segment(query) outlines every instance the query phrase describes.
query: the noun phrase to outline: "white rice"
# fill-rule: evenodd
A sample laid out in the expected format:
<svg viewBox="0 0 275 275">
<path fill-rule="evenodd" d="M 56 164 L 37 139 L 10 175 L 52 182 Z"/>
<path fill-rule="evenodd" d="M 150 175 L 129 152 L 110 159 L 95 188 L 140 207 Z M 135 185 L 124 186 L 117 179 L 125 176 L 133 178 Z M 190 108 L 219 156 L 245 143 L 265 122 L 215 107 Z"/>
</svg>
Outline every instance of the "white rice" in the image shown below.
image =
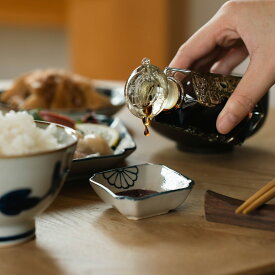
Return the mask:
<svg viewBox="0 0 275 275">
<path fill-rule="evenodd" d="M 57 129 L 56 125 L 52 124 L 45 129 L 38 128 L 35 123 L 32 116 L 26 112 L 18 112 L 11 111 L 5 114 L 0 111 L 0 155 L 5 156 L 22 155 L 51 150 L 61 147 L 61 144 L 58 144 L 58 139 L 53 135 L 56 133 Z"/>
</svg>

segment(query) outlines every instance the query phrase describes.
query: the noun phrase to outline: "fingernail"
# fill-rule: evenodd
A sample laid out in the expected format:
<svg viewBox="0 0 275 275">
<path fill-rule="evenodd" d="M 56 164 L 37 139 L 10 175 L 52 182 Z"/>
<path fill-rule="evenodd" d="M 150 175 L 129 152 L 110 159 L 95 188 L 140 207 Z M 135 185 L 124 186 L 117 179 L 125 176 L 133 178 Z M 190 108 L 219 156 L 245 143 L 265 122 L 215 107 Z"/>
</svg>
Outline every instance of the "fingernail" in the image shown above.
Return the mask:
<svg viewBox="0 0 275 275">
<path fill-rule="evenodd" d="M 217 122 L 217 130 L 222 134 L 226 134 L 232 130 L 235 125 L 237 125 L 238 121 L 236 116 L 230 113 L 224 113 L 226 114 L 221 114 Z"/>
</svg>

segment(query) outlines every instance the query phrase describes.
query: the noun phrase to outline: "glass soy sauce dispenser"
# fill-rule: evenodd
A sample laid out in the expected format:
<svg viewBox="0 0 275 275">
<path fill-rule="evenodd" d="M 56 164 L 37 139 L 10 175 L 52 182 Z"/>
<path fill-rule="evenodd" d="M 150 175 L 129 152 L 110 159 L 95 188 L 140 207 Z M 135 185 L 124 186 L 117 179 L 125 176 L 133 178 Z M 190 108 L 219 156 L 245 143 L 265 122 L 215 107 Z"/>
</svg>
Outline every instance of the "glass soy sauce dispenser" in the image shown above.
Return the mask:
<svg viewBox="0 0 275 275">
<path fill-rule="evenodd" d="M 263 123 L 268 107 L 268 94 L 263 98 L 239 125 L 238 125 L 229 133 L 225 135 L 220 134 L 216 129 L 216 119 L 228 99 L 242 78 L 237 76 L 208 73 L 202 73 L 189 70 L 173 68 L 167 68 L 163 71 L 157 67 L 151 64 L 149 59 L 144 58 L 141 65 L 133 71 L 128 80 L 125 87 L 125 97 L 127 106 L 131 113 L 142 120 L 145 127 L 144 135 L 149 135 L 149 126 L 152 125 L 159 132 L 177 141 L 181 149 L 189 151 L 210 152 L 224 151 L 230 149 L 235 145 L 240 144 L 248 137 L 257 131 Z"/>
</svg>

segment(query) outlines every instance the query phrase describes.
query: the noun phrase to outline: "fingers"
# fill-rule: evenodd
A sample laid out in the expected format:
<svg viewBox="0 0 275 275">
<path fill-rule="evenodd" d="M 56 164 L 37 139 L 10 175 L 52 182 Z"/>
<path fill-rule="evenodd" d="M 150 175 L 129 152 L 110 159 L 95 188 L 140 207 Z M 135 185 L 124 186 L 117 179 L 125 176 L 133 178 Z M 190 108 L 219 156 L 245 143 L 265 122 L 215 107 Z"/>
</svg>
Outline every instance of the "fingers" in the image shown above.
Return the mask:
<svg viewBox="0 0 275 275">
<path fill-rule="evenodd" d="M 211 20 L 194 34 L 189 40 L 180 47 L 177 53 L 174 58 L 171 62 L 169 66 L 177 68 L 189 68 L 193 62 L 199 59 L 207 54 L 212 51 L 213 51 L 216 46 L 216 37 L 219 30 L 215 23 L 215 20 Z"/>
<path fill-rule="evenodd" d="M 192 65 L 188 67 L 190 68 L 189 69 L 201 72 L 209 72 L 211 67 L 212 67 L 215 62 L 220 59 L 225 55 L 228 50 L 228 49 L 223 48 L 218 46 L 216 46 L 214 50 L 198 60 L 194 61 Z"/>
<path fill-rule="evenodd" d="M 273 84 L 274 77 L 272 68 L 267 68 L 263 62 L 265 62 L 266 58 L 260 57 L 261 58 L 256 58 L 251 61 L 247 70 L 245 74 L 234 92 L 228 100 L 225 106 L 222 111 L 218 116 L 216 125 L 218 131 L 222 134 L 226 134 L 232 130 L 254 107 L 255 105 Z"/>
<path fill-rule="evenodd" d="M 244 61 L 247 56 L 248 56 L 248 52 L 245 46 L 246 45 L 243 45 L 237 48 L 233 48 L 221 59 L 212 66 L 211 71 L 211 72 L 215 73 L 224 74 L 230 74 L 234 68 L 238 65 L 243 61 Z"/>
</svg>

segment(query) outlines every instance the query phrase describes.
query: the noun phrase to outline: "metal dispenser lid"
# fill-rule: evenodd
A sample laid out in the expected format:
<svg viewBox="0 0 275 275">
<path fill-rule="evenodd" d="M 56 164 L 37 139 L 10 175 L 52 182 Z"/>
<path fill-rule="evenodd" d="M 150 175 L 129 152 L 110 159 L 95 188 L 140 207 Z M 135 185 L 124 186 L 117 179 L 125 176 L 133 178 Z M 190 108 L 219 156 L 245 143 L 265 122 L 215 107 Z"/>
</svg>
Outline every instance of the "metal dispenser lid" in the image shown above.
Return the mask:
<svg viewBox="0 0 275 275">
<path fill-rule="evenodd" d="M 132 114 L 139 118 L 144 119 L 150 120 L 162 111 L 166 100 L 168 96 L 168 82 L 167 77 L 163 71 L 157 67 L 151 64 L 149 58 L 144 58 L 141 65 L 133 71 L 128 80 L 125 87 L 125 97 L 127 106 Z"/>
</svg>

